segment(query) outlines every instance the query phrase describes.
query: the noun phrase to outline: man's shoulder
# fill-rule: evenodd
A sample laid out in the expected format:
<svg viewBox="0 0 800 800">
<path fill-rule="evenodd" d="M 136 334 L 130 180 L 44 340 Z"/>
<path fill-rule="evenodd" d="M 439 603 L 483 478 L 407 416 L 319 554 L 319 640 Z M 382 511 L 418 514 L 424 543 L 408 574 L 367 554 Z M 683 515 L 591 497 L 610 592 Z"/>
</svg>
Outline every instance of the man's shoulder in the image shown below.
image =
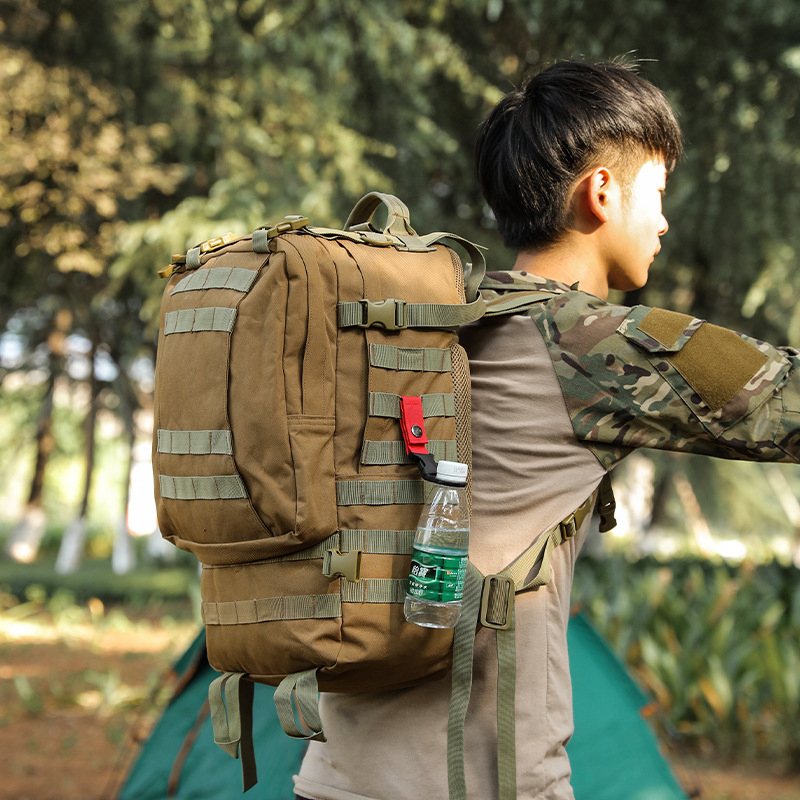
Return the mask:
<svg viewBox="0 0 800 800">
<path fill-rule="evenodd" d="M 524 272 L 488 272 L 481 291 L 489 307 L 499 308 L 499 314 L 525 312 L 533 319 L 549 347 L 555 350 L 563 350 L 577 357 L 594 357 L 607 356 L 622 348 L 660 359 L 674 357 L 683 350 L 693 353 L 692 363 L 713 359 L 723 350 L 737 356 L 729 360 L 738 365 L 744 363 L 747 368 L 762 360 L 755 340 L 744 341 L 747 337 L 712 324 L 692 315 L 667 309 L 642 305 L 631 306 L 602 299 L 581 290 L 577 284 L 571 286 Z"/>
<path fill-rule="evenodd" d="M 491 316 L 526 312 L 534 319 L 548 343 L 557 345 L 567 336 L 572 345 L 589 346 L 592 341 L 612 335 L 631 311 L 629 307 L 612 303 L 582 291 L 577 284 L 569 285 L 526 272 L 509 271 L 505 272 L 489 272 L 481 285 L 481 292 Z"/>
<path fill-rule="evenodd" d="M 487 271 L 480 285 L 480 290 L 483 297 L 490 300 L 514 292 L 542 291 L 557 294 L 566 293 L 576 288 L 560 282 L 542 277 L 530 272 L 515 270 Z"/>
</svg>

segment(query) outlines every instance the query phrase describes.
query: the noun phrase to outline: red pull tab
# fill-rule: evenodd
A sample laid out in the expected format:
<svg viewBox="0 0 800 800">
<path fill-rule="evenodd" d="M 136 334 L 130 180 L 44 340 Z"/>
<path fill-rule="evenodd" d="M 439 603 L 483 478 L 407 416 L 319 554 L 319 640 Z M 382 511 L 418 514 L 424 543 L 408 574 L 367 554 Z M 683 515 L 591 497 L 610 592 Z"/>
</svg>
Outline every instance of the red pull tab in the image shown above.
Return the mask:
<svg viewBox="0 0 800 800">
<path fill-rule="evenodd" d="M 400 421 L 403 438 L 407 452 L 421 455 L 428 453 L 426 446 L 428 441 L 424 426 L 424 418 L 421 397 L 414 397 L 400 396 Z"/>
<path fill-rule="evenodd" d="M 426 447 L 428 440 L 424 426 L 424 420 L 421 397 L 412 397 L 400 396 L 400 421 L 402 433 L 407 452 L 418 468 L 423 479 L 435 482 L 437 474 L 437 463 L 433 455 L 429 453 Z"/>
</svg>

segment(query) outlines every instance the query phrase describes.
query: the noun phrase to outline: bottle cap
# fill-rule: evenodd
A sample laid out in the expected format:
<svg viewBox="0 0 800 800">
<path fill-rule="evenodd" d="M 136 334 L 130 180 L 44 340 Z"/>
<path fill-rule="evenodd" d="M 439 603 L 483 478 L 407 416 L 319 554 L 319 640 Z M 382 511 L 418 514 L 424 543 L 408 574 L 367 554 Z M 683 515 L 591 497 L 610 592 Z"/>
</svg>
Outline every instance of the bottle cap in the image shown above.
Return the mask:
<svg viewBox="0 0 800 800">
<path fill-rule="evenodd" d="M 468 465 L 460 462 L 442 460 L 437 463 L 436 483 L 460 486 L 465 486 L 467 481 L 468 471 Z"/>
</svg>

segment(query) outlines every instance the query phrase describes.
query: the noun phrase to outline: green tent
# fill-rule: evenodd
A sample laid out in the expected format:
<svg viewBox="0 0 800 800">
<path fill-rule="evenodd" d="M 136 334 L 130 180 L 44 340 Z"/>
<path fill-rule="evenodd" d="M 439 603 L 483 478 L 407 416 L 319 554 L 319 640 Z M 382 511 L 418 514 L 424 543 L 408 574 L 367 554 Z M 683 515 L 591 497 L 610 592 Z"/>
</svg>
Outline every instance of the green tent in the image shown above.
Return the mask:
<svg viewBox="0 0 800 800">
<path fill-rule="evenodd" d="M 639 711 L 649 704 L 649 699 L 634 682 L 605 642 L 582 614 L 572 618 L 568 630 L 568 638 L 573 689 L 575 732 L 567 748 L 573 769 L 572 784 L 576 800 L 685 800 L 688 796 L 676 780 L 668 763 L 659 751 L 657 740 Z"/>
<path fill-rule="evenodd" d="M 601 638 L 581 614 L 571 620 L 568 632 L 573 689 L 576 733 L 568 747 L 573 770 L 573 784 L 576 800 L 686 800 L 687 796 L 676 781 L 640 711 L 648 701 Z M 208 685 L 216 675 L 205 659 L 205 637 L 201 633 L 175 666 L 180 677 L 176 694 L 141 750 L 119 794 L 118 800 L 197 800 L 240 797 L 241 765 L 214 744 L 206 701 Z M 254 731 L 259 780 L 256 788 L 245 796 L 264 800 L 293 800 L 292 776 L 299 767 L 305 745 L 285 736 L 272 710 L 272 688 L 256 684 L 254 703 Z"/>
</svg>

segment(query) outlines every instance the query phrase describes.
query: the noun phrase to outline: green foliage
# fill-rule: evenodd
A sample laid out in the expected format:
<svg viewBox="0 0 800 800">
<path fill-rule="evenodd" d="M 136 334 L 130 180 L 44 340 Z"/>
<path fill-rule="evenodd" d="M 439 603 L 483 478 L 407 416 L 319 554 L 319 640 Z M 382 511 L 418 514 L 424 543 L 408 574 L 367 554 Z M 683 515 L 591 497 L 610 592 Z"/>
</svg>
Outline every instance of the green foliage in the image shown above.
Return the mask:
<svg viewBox="0 0 800 800">
<path fill-rule="evenodd" d="M 600 561 L 584 558 L 578 562 L 574 597 L 656 700 L 669 722 L 682 736 L 685 745 L 731 758 L 767 758 L 793 765 L 800 755 L 800 589 L 796 569 L 772 564 L 735 568 L 698 561 L 631 561 L 619 557 Z"/>
<path fill-rule="evenodd" d="M 64 393 L 59 395 L 53 413 L 54 448 L 50 458 L 47 489 L 44 505 L 48 515 L 48 525 L 42 545 L 45 552 L 57 549 L 65 526 L 74 516 L 79 503 L 83 468 L 83 423 L 85 408 L 76 398 Z M 2 503 L 0 524 L 14 521 L 27 498 L 28 482 L 33 471 L 35 452 L 34 442 L 35 420 L 42 389 L 34 384 L 0 390 L 0 499 Z M 96 465 L 92 488 L 98 501 L 90 509 L 87 547 L 96 556 L 107 556 L 110 552 L 113 534 L 123 512 L 127 462 L 126 443 L 110 414 L 105 412 L 96 441 Z"/>
<path fill-rule="evenodd" d="M 22 675 L 18 675 L 14 677 L 14 686 L 22 706 L 27 714 L 31 716 L 38 716 L 42 712 L 44 703 L 41 693 L 35 690 L 28 679 Z"/>
<path fill-rule="evenodd" d="M 655 279 L 650 295 L 735 325 L 751 318 L 749 328 L 783 338 L 793 329 L 791 264 L 799 246 L 796 228 L 800 135 L 792 117 L 800 92 L 800 11 L 790 0 L 754 5 L 735 0 L 711 0 L 701 5 L 661 0 L 614 0 L 601 6 L 577 0 L 464 0 L 428 3 L 414 2 L 211 0 L 135 2 L 29 0 L 9 6 L 4 27 L 11 42 L 2 78 L 9 109 L 8 192 L 3 209 L 23 258 L 42 251 L 57 269 L 101 273 L 113 254 L 117 274 L 131 274 L 136 292 L 150 293 L 153 269 L 169 255 L 160 246 L 175 243 L 182 249 L 209 234 L 209 223 L 232 219 L 245 228 L 299 210 L 325 225 L 340 223 L 356 198 L 371 187 L 397 192 L 415 208 L 422 228 L 449 228 L 497 244 L 472 176 L 471 157 L 476 127 L 485 111 L 528 70 L 560 57 L 637 54 L 643 71 L 665 89 L 679 110 L 687 137 L 687 157 L 671 185 L 673 232 L 665 241 L 662 276 Z M 493 264 L 507 264 L 509 257 L 496 248 Z M 164 213 L 182 208 L 170 221 Z"/>
<path fill-rule="evenodd" d="M 715 542 L 739 542 L 742 555 L 728 554 L 732 559 L 745 557 L 761 562 L 777 559 L 790 563 L 799 547 L 798 527 L 800 523 L 800 473 L 795 465 L 786 463 L 772 464 L 713 459 L 700 455 L 641 450 L 614 469 L 613 480 L 620 502 L 640 513 L 653 514 L 643 523 L 648 526 L 644 534 L 664 555 L 707 555 L 693 536 L 685 505 L 680 498 L 675 483 L 677 477 L 683 478 L 691 486 L 699 507 L 699 512 Z M 622 526 L 616 533 L 604 539 L 604 549 L 615 550 L 636 546 L 640 531 Z M 639 469 L 643 461 L 652 463 L 652 476 L 648 476 L 648 489 L 654 489 L 654 503 L 642 491 L 642 478 Z"/>
<path fill-rule="evenodd" d="M 8 112 L 6 157 L 0 165 L 6 188 L 0 210 L 5 215 L 4 244 L 17 255 L 4 261 L 11 309 L 46 300 L 36 295 L 50 270 L 54 295 L 72 295 L 78 307 L 88 295 L 66 275 L 76 270 L 99 278 L 113 261 L 111 281 L 88 282 L 94 309 L 122 299 L 136 316 L 153 323 L 158 283 L 152 273 L 169 255 L 226 228 L 242 231 L 288 213 L 302 212 L 321 225 L 339 225 L 357 197 L 373 187 L 396 192 L 412 205 L 420 228 L 453 230 L 492 245 L 491 265 L 508 265 L 474 183 L 471 156 L 476 127 L 486 110 L 528 70 L 557 58 L 635 53 L 643 71 L 665 89 L 678 108 L 686 132 L 688 156 L 671 183 L 668 210 L 674 226 L 648 296 L 778 340 L 795 333 L 793 261 L 798 250 L 797 199 L 800 135 L 792 117 L 800 92 L 800 10 L 789 0 L 757 5 L 731 0 L 710 0 L 700 6 L 654 0 L 614 0 L 601 6 L 576 0 L 464 0 L 428 3 L 414 2 L 211 0 L 135 2 L 26 0 L 8 5 L 3 25 L 8 43 L 0 79 Z M 124 339 L 112 326 L 104 337 L 110 342 Z"/>
<path fill-rule="evenodd" d="M 608 0 L 603 4 L 571 0 L 193 0 L 0 0 L 0 248 L 0 323 L 23 346 L 17 370 L 61 373 L 70 366 L 66 343 L 71 334 L 94 343 L 119 373 L 102 381 L 108 403 L 130 432 L 133 410 L 150 402 L 141 367 L 151 361 L 161 284 L 154 273 L 173 253 L 226 230 L 242 232 L 290 213 L 304 213 L 319 225 L 339 225 L 360 195 L 373 188 L 396 193 L 411 206 L 418 230 L 452 230 L 489 246 L 490 268 L 509 266 L 473 178 L 472 151 L 476 128 L 489 107 L 529 70 L 560 57 L 637 55 L 642 72 L 665 90 L 678 109 L 687 140 L 686 157 L 671 179 L 665 207 L 672 227 L 646 293 L 629 299 L 674 307 L 779 343 L 800 339 L 800 273 L 793 268 L 800 251 L 800 129 L 795 118 L 800 96 L 800 6 L 793 0 L 751 3 L 740 0 Z M 622 652 L 630 656 L 677 724 L 725 749 L 798 756 L 798 592 L 778 567 L 734 574 L 723 567 L 632 565 L 614 560 L 581 571 L 581 594 Z M 751 485 L 725 466 L 690 469 L 707 517 L 762 531 L 779 524 L 778 513 L 751 503 L 754 485 L 770 507 L 768 473 L 758 472 Z M 34 425 L 36 392 L 29 385 L 14 401 L 0 395 L 0 479 L 18 475 Z M 57 418 L 51 506 L 63 510 L 59 481 L 77 462 L 79 419 Z M 102 472 L 121 471 L 124 444 L 101 456 Z M 126 580 L 115 578 L 102 591 L 125 593 Z M 117 504 L 108 492 L 97 493 L 107 508 Z M 735 743 L 736 726 L 745 731 L 744 744 Z"/>
<path fill-rule="evenodd" d="M 241 230 L 301 210 L 321 225 L 339 225 L 358 196 L 373 188 L 396 192 L 412 205 L 421 229 L 452 229 L 492 245 L 491 265 L 507 265 L 474 182 L 471 159 L 476 127 L 487 109 L 530 68 L 569 56 L 608 57 L 631 51 L 643 59 L 642 70 L 664 88 L 678 108 L 688 138 L 687 157 L 670 187 L 673 228 L 649 296 L 780 340 L 793 330 L 794 275 L 789 268 L 799 247 L 796 227 L 800 134 L 791 119 L 800 93 L 798 50 L 800 10 L 789 0 L 756 6 L 735 0 L 710 0 L 700 6 L 654 0 L 614 0 L 601 6 L 576 0 L 464 0 L 428 3 L 415 2 L 212 0 L 135 2 L 29 0 L 8 6 L 3 27 L 9 42 L 0 79 L 8 112 L 7 156 L 0 166 L 7 188 L 0 209 L 7 221 L 4 244 L 18 255 L 4 262 L 12 307 L 33 301 L 47 270 L 54 271 L 53 293 L 74 294 L 78 305 L 87 294 L 57 275 L 78 270 L 98 278 L 114 262 L 111 284 L 89 282 L 96 309 L 124 294 L 136 314 L 151 322 L 155 313 L 153 272 L 169 255 L 228 227 Z"/>
<path fill-rule="evenodd" d="M 124 575 L 114 575 L 107 560 L 86 560 L 78 571 L 67 576 L 55 573 L 53 560 L 45 559 L 35 564 L 23 565 L 6 560 L 0 563 L 0 607 L 7 614 L 23 615 L 45 609 L 55 616 L 78 603 L 86 603 L 96 598 L 107 604 L 124 603 L 140 609 L 179 608 L 185 616 L 189 598 L 195 598 L 199 591 L 196 562 L 187 558 L 170 567 L 144 565 Z M 111 624 L 113 617 L 107 614 L 106 623 Z M 25 603 L 19 607 L 16 602 L 24 599 Z"/>
</svg>

